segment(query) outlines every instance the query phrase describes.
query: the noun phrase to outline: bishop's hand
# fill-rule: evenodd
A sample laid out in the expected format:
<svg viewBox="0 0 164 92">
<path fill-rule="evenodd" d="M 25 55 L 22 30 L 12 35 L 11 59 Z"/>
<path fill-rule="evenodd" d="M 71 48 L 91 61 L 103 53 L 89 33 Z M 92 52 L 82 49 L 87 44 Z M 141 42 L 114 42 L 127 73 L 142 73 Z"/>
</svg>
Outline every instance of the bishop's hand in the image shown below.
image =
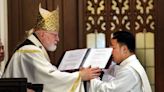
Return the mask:
<svg viewBox="0 0 164 92">
<path fill-rule="evenodd" d="M 82 80 L 84 81 L 91 80 L 91 79 L 99 77 L 101 73 L 101 69 L 97 67 L 95 68 L 87 67 L 89 68 L 80 68 L 80 75 Z"/>
</svg>

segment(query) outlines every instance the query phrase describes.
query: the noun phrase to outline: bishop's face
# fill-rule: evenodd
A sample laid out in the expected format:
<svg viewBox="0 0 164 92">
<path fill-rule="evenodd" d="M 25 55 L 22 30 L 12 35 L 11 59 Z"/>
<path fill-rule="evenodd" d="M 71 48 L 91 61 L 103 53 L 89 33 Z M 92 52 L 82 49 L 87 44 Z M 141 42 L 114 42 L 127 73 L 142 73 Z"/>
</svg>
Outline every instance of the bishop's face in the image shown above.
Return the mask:
<svg viewBox="0 0 164 92">
<path fill-rule="evenodd" d="M 58 32 L 44 32 L 44 39 L 43 37 L 44 41 L 43 39 L 43 44 L 47 51 L 55 51 L 57 47 L 57 42 L 58 44 L 59 40 Z"/>
<path fill-rule="evenodd" d="M 112 53 L 113 57 L 113 61 L 117 63 L 121 63 L 123 61 L 124 57 L 123 47 L 121 46 L 120 45 L 117 41 L 117 39 L 112 39 L 111 42 L 113 50 Z"/>
</svg>

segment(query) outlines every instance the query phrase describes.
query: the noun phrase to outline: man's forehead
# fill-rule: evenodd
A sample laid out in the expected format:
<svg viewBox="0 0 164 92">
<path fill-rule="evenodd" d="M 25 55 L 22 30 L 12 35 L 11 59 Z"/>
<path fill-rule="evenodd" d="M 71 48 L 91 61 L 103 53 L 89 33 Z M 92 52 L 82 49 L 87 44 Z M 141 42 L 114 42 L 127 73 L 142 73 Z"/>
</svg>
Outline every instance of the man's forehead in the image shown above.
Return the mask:
<svg viewBox="0 0 164 92">
<path fill-rule="evenodd" d="M 58 34 L 58 32 L 56 31 L 45 31 L 48 33 L 54 34 Z"/>
<path fill-rule="evenodd" d="M 112 42 L 116 43 L 117 41 L 117 39 L 111 39 L 111 43 Z"/>
<path fill-rule="evenodd" d="M 119 45 L 118 41 L 116 40 L 118 39 L 111 39 L 111 44 L 114 45 Z"/>
</svg>

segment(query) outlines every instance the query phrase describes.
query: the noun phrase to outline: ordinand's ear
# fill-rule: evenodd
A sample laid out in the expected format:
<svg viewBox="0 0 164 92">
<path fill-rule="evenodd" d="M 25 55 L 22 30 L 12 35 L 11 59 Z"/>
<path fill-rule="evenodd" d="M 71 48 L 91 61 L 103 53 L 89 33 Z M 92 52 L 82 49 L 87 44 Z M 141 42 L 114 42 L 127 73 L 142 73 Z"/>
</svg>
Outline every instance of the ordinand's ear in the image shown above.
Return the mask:
<svg viewBox="0 0 164 92">
<path fill-rule="evenodd" d="M 126 45 L 122 45 L 123 54 L 124 52 L 126 54 L 128 51 L 128 47 Z"/>
</svg>

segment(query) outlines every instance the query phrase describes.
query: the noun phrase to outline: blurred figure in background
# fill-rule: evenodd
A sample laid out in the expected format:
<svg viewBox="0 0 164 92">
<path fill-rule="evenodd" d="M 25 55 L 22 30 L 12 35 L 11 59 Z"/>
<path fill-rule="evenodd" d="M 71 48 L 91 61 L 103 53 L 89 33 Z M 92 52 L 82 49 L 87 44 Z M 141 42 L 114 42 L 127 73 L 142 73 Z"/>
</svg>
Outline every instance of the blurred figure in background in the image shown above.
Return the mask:
<svg viewBox="0 0 164 92">
<path fill-rule="evenodd" d="M 4 47 L 1 41 L 1 38 L 0 40 L 0 64 L 4 59 Z M 0 78 L 2 74 L 2 73 L 0 70 Z"/>
</svg>

